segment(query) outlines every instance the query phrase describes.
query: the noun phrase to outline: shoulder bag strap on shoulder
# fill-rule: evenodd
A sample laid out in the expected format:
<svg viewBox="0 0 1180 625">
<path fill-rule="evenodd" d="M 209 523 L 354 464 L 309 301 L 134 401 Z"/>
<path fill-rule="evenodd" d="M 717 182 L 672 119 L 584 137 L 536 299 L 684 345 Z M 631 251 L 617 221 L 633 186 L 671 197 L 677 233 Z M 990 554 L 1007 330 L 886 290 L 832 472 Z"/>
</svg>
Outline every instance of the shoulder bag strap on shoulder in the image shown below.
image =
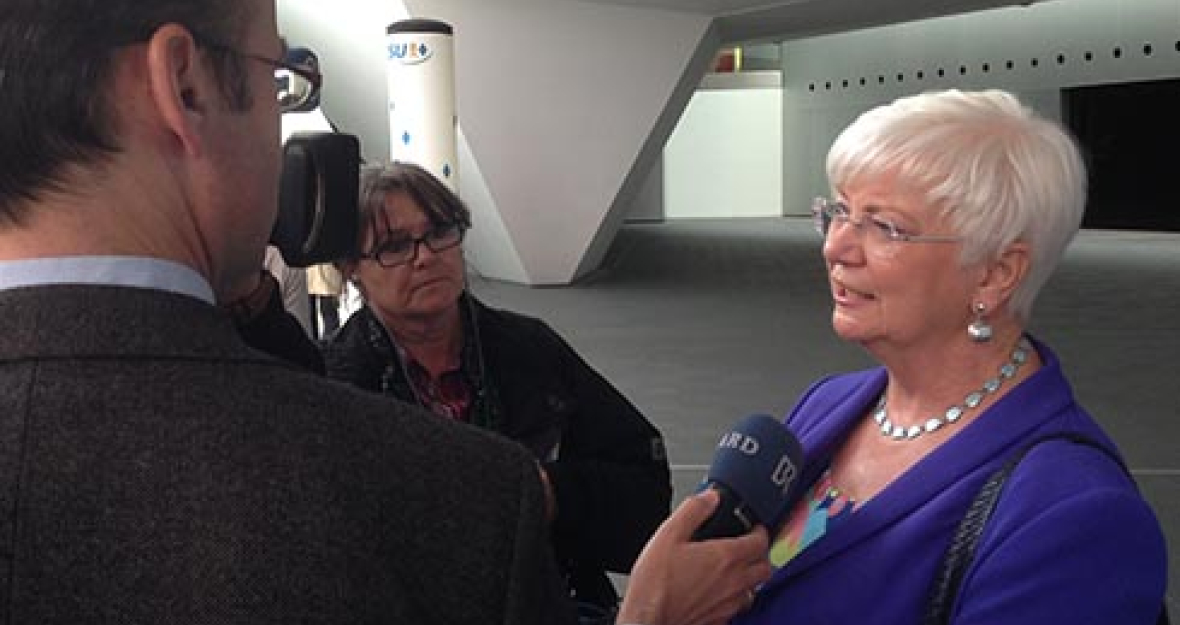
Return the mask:
<svg viewBox="0 0 1180 625">
<path fill-rule="evenodd" d="M 1071 432 L 1061 432 L 1040 437 L 1024 447 L 991 475 L 970 505 L 953 536 L 941 569 L 935 578 L 923 624 L 928 625 L 949 625 L 952 608 L 967 568 L 973 559 L 979 539 L 986 523 L 995 507 L 1005 482 L 1014 469 L 1031 449 L 1044 442 L 1052 440 L 1066 440 L 1098 449 L 1109 456 L 1129 475 L 1129 471 L 1121 459 L 1109 448 L 1086 436 Z M 1158 625 L 1168 625 L 1169 621 L 1165 605 L 1161 609 Z"/>
</svg>

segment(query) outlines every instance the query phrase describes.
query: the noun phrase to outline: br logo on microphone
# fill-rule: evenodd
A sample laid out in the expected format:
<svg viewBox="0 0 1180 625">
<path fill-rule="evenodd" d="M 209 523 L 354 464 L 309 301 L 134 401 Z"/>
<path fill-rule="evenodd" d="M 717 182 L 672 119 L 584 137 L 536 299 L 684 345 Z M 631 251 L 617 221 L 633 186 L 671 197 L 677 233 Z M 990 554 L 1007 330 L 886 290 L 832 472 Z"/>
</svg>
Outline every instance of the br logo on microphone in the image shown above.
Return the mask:
<svg viewBox="0 0 1180 625">
<path fill-rule="evenodd" d="M 771 474 L 771 482 L 780 488 L 785 496 L 794 483 L 797 473 L 797 469 L 789 455 L 784 455 L 780 460 Z"/>
</svg>

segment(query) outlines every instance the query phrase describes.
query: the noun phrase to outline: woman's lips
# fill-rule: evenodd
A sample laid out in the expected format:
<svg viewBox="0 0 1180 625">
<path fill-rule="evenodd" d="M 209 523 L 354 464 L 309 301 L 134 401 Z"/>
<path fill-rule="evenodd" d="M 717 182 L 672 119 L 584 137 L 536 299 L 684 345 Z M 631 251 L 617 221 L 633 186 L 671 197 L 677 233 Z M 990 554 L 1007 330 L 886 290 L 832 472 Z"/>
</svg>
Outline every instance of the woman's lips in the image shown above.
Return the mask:
<svg viewBox="0 0 1180 625">
<path fill-rule="evenodd" d="M 429 278 L 419 281 L 410 288 L 415 291 L 433 287 L 448 282 L 445 276 L 434 276 Z"/>
<path fill-rule="evenodd" d="M 837 280 L 832 280 L 832 288 L 833 298 L 837 304 L 848 305 L 862 301 L 876 299 L 872 294 L 849 287 L 844 283 Z"/>
</svg>

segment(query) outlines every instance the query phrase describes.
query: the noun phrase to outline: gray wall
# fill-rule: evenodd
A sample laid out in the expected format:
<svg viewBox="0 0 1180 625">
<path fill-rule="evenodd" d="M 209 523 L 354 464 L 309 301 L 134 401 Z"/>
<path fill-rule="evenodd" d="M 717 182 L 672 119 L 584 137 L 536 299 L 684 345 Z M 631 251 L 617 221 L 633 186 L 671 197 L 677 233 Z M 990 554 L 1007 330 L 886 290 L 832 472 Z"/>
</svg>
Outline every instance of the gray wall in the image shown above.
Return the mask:
<svg viewBox="0 0 1180 625">
<path fill-rule="evenodd" d="M 1060 119 L 1060 90 L 1066 87 L 1180 77 L 1180 0 L 1070 0 L 1040 3 L 1026 8 L 1010 8 L 785 42 L 783 50 L 784 89 L 783 98 L 783 183 L 784 213 L 807 214 L 809 198 L 829 192 L 822 166 L 829 146 L 839 132 L 862 111 L 904 95 L 945 88 L 1002 88 L 1018 93 L 1024 101 L 1048 116 Z M 1151 55 L 1143 53 L 1146 44 L 1153 46 Z"/>
<path fill-rule="evenodd" d="M 811 197 L 828 193 L 823 164 L 827 149 L 838 133 L 862 111 L 904 95 L 941 88 L 1001 88 L 1017 92 L 1024 101 L 1052 119 L 1061 119 L 1061 88 L 1180 76 L 1180 0 L 1061 0 L 1025 7 L 1007 8 L 782 42 L 782 123 L 764 123 L 764 134 L 781 133 L 781 153 L 750 139 L 750 94 L 739 88 L 700 89 L 665 147 L 664 167 L 653 171 L 648 193 L 634 206 L 630 218 L 638 221 L 662 218 L 749 216 L 753 206 L 766 204 L 765 189 L 753 188 L 760 183 L 781 188 L 781 204 L 773 213 L 806 215 Z M 753 183 L 741 158 L 754 155 L 782 162 L 774 172 L 759 170 Z M 1145 44 L 1152 44 L 1152 54 L 1144 55 Z M 707 97 L 711 106 L 696 106 Z"/>
<path fill-rule="evenodd" d="M 782 151 L 780 71 L 740 75 L 709 75 L 695 93 L 664 146 L 660 163 L 651 169 L 640 193 L 627 214 L 628 221 L 695 218 L 766 217 L 782 215 Z"/>
</svg>

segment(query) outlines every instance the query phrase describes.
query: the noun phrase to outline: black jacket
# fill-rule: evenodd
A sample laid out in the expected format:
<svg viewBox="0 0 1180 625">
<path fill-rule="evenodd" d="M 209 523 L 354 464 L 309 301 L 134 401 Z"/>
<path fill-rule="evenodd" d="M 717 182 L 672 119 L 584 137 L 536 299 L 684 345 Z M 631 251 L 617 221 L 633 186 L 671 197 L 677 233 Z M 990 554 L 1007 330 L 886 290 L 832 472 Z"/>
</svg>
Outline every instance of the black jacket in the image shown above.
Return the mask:
<svg viewBox="0 0 1180 625">
<path fill-rule="evenodd" d="M 668 512 L 672 491 L 661 433 L 605 379 L 595 371 L 544 321 L 507 311 L 490 309 L 466 294 L 463 298 L 465 331 L 464 370 L 483 368 L 483 379 L 472 383 L 480 399 L 495 404 L 490 411 L 496 416 L 482 424 L 524 445 L 543 463 L 554 486 L 559 509 L 553 533 L 555 551 L 576 598 L 599 604 L 613 603 L 615 596 L 604 571 L 628 573 L 639 552 Z M 327 375 L 370 390 L 384 392 L 410 402 L 416 401 L 386 332 L 367 307 L 352 316 L 325 350 Z"/>
</svg>

